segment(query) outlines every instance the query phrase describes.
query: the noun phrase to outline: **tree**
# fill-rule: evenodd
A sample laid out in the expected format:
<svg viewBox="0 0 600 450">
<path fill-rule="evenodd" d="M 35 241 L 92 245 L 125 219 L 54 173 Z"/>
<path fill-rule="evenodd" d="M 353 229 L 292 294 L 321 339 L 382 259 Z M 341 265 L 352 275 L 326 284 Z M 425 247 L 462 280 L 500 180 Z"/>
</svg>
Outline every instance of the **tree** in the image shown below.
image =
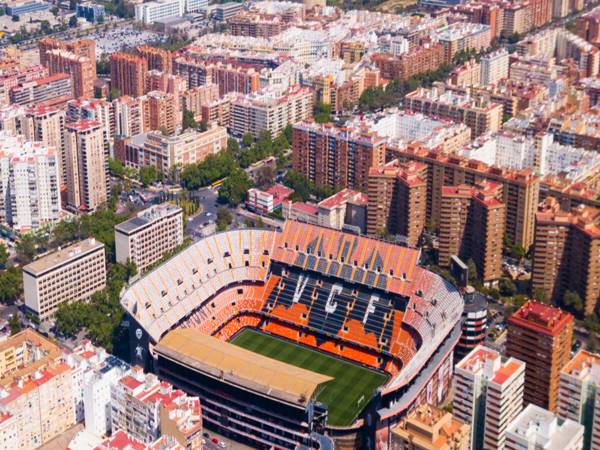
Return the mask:
<svg viewBox="0 0 600 450">
<path fill-rule="evenodd" d="M 59 8 L 56 6 L 52 6 L 54 7 L 50 8 L 50 12 L 55 16 L 53 17 L 57 17 L 59 12 Z"/>
<path fill-rule="evenodd" d="M 35 257 L 37 253 L 36 247 L 35 240 L 32 235 L 24 235 L 21 239 L 17 244 L 15 248 L 17 255 L 17 259 L 22 265 L 27 264 L 31 262 Z"/>
<path fill-rule="evenodd" d="M 256 172 L 256 186 L 259 188 L 264 190 L 272 185 L 276 174 L 275 167 L 268 165 L 262 165 Z"/>
<path fill-rule="evenodd" d="M 124 176 L 125 172 L 125 167 L 121 161 L 110 158 L 109 158 L 108 162 L 109 168 L 110 173 L 114 176 L 121 178 Z"/>
<path fill-rule="evenodd" d="M 237 206 L 244 200 L 247 192 L 252 186 L 252 184 L 245 171 L 238 168 L 229 175 L 222 184 L 219 189 L 219 201 L 229 204 L 231 206 Z"/>
<path fill-rule="evenodd" d="M 40 29 L 43 34 L 48 34 L 52 33 L 52 29 L 50 24 L 49 21 L 45 20 L 42 20 L 40 24 Z"/>
<path fill-rule="evenodd" d="M 549 301 L 548 294 L 545 288 L 534 288 L 533 294 L 533 298 L 540 302 L 545 303 L 547 304 Z"/>
<path fill-rule="evenodd" d="M 108 58 L 106 54 L 102 54 L 102 55 L 98 61 L 96 67 L 96 71 L 98 75 L 109 75 L 110 73 L 110 63 Z M 117 96 L 115 98 L 119 96 L 117 94 Z"/>
<path fill-rule="evenodd" d="M 235 155 L 239 154 L 240 150 L 240 146 L 237 140 L 233 138 L 229 138 L 227 141 L 227 151 L 228 151 L 234 155 Z"/>
<path fill-rule="evenodd" d="M 326 123 L 332 121 L 331 114 L 331 105 L 320 102 L 315 105 L 313 117 L 316 123 Z"/>
<path fill-rule="evenodd" d="M 114 100 L 120 97 L 121 95 L 121 94 L 118 88 L 114 87 L 112 87 L 110 93 L 110 99 L 113 100 Z"/>
<path fill-rule="evenodd" d="M 4 268 L 5 267 L 9 257 L 9 255 L 8 251 L 6 247 L 3 243 L 0 243 L 0 267 Z"/>
<path fill-rule="evenodd" d="M 22 329 L 21 321 L 17 314 L 15 312 L 10 318 L 8 322 L 8 324 L 10 331 L 10 335 L 12 336 L 20 332 Z"/>
<path fill-rule="evenodd" d="M 140 181 L 144 187 L 152 183 L 162 181 L 164 175 L 154 166 L 148 166 L 144 167 L 140 167 L 139 171 L 139 175 Z"/>
<path fill-rule="evenodd" d="M 584 311 L 584 303 L 582 299 L 577 292 L 571 291 L 566 291 L 563 297 L 563 305 L 574 311 L 575 313 L 580 314 Z"/>
<path fill-rule="evenodd" d="M 233 217 L 229 209 L 225 207 L 220 207 L 217 212 L 217 218 L 216 222 L 218 231 L 223 231 L 232 223 Z"/>
<path fill-rule="evenodd" d="M 22 276 L 22 271 L 14 267 L 11 267 L 0 274 L 0 302 L 4 304 L 12 304 L 19 299 L 23 291 Z"/>
<path fill-rule="evenodd" d="M 515 295 L 517 291 L 517 287 L 515 285 L 510 279 L 506 278 L 501 278 L 499 281 L 499 286 L 498 284 L 499 291 L 501 295 L 506 297 Z"/>
<path fill-rule="evenodd" d="M 230 175 L 236 169 L 237 164 L 230 152 L 219 152 L 221 153 L 207 156 L 201 163 L 195 164 L 189 164 L 185 166 L 181 172 L 181 184 L 188 190 L 195 190 L 209 185 L 214 182 Z"/>
<path fill-rule="evenodd" d="M 478 274 L 477 267 L 474 260 L 470 257 L 467 262 L 469 283 L 470 282 L 472 284 L 477 281 L 478 281 Z"/>
<path fill-rule="evenodd" d="M 242 138 L 242 142 L 245 147 L 250 147 L 254 141 L 254 139 L 252 133 L 246 133 Z"/>
<path fill-rule="evenodd" d="M 76 15 L 72 15 L 69 19 L 68 24 L 70 28 L 73 28 L 77 27 L 78 23 L 78 19 L 77 19 Z"/>
<path fill-rule="evenodd" d="M 183 112 L 182 127 L 183 131 L 189 128 L 196 129 L 198 128 L 198 124 L 195 119 L 194 113 L 192 111 L 185 109 Z"/>
</svg>

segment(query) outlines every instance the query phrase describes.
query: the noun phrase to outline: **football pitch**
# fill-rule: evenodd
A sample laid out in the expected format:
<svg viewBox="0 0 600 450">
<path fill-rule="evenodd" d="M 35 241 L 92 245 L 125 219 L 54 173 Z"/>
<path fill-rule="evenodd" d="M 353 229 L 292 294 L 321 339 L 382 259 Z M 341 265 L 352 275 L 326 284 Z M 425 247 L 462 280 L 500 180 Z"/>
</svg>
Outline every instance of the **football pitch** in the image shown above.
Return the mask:
<svg viewBox="0 0 600 450">
<path fill-rule="evenodd" d="M 374 390 L 385 382 L 386 375 L 324 354 L 284 340 L 249 329 L 245 329 L 234 338 L 231 343 L 259 354 L 305 369 L 332 377 L 334 381 L 327 383 L 316 399 L 328 406 L 328 423 L 333 426 L 346 426 L 350 424 L 371 398 Z"/>
</svg>

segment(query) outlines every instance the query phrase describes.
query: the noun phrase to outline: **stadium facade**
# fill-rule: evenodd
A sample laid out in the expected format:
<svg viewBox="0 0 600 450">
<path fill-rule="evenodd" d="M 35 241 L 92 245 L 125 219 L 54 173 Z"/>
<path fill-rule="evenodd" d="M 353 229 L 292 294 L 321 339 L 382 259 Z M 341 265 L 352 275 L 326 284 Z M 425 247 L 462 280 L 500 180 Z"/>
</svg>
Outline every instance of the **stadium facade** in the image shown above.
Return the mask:
<svg viewBox="0 0 600 450">
<path fill-rule="evenodd" d="M 282 231 L 243 229 L 216 234 L 195 243 L 130 286 L 120 299 L 130 318 L 132 360 L 202 400 L 204 423 L 210 428 L 256 448 L 345 448 L 384 449 L 390 447 L 390 431 L 407 412 L 423 403 L 440 404 L 450 390 L 453 350 L 461 334 L 460 321 L 464 301 L 456 288 L 437 275 L 418 265 L 420 251 L 375 239 L 289 220 Z M 327 406 L 320 401 L 320 396 L 332 381 L 330 377 L 237 347 L 229 342 L 243 330 L 250 328 L 387 375 L 386 380 L 369 398 L 358 398 L 355 415 L 346 423 L 330 423 Z"/>
</svg>

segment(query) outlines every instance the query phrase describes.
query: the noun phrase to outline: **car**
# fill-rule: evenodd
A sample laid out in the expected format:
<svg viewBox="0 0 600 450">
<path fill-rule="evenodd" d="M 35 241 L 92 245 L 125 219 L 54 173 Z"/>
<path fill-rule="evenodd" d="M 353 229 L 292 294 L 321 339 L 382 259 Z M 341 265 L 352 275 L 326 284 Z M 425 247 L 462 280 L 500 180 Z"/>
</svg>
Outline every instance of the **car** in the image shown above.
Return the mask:
<svg viewBox="0 0 600 450">
<path fill-rule="evenodd" d="M 207 212 L 206 215 L 207 217 L 211 217 L 212 215 L 212 213 L 211 212 Z"/>
<path fill-rule="evenodd" d="M 207 432 L 203 432 L 203 437 L 208 438 L 209 438 L 209 434 Z"/>
<path fill-rule="evenodd" d="M 201 440 L 202 445 L 205 445 L 206 443 L 206 441 L 203 437 Z"/>
<path fill-rule="evenodd" d="M 219 441 L 218 446 L 221 448 L 226 448 L 226 444 L 222 441 Z"/>
<path fill-rule="evenodd" d="M 220 442 L 219 439 L 215 438 L 212 438 L 211 440 L 214 444 L 218 444 Z"/>
</svg>

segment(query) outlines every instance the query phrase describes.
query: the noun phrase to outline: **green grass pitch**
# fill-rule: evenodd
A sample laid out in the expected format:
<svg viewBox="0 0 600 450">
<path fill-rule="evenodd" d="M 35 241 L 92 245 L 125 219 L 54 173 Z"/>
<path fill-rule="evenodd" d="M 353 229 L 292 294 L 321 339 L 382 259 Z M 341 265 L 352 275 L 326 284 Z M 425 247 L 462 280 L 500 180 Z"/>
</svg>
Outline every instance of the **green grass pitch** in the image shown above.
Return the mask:
<svg viewBox="0 0 600 450">
<path fill-rule="evenodd" d="M 334 381 L 328 382 L 316 399 L 328 406 L 328 423 L 333 426 L 345 426 L 350 425 L 359 412 L 366 406 L 376 388 L 384 383 L 387 377 L 383 374 L 324 354 L 290 342 L 255 331 L 251 329 L 246 329 L 233 338 L 231 343 L 254 352 L 304 369 L 333 377 Z M 361 404 L 357 403 L 362 398 Z"/>
</svg>

